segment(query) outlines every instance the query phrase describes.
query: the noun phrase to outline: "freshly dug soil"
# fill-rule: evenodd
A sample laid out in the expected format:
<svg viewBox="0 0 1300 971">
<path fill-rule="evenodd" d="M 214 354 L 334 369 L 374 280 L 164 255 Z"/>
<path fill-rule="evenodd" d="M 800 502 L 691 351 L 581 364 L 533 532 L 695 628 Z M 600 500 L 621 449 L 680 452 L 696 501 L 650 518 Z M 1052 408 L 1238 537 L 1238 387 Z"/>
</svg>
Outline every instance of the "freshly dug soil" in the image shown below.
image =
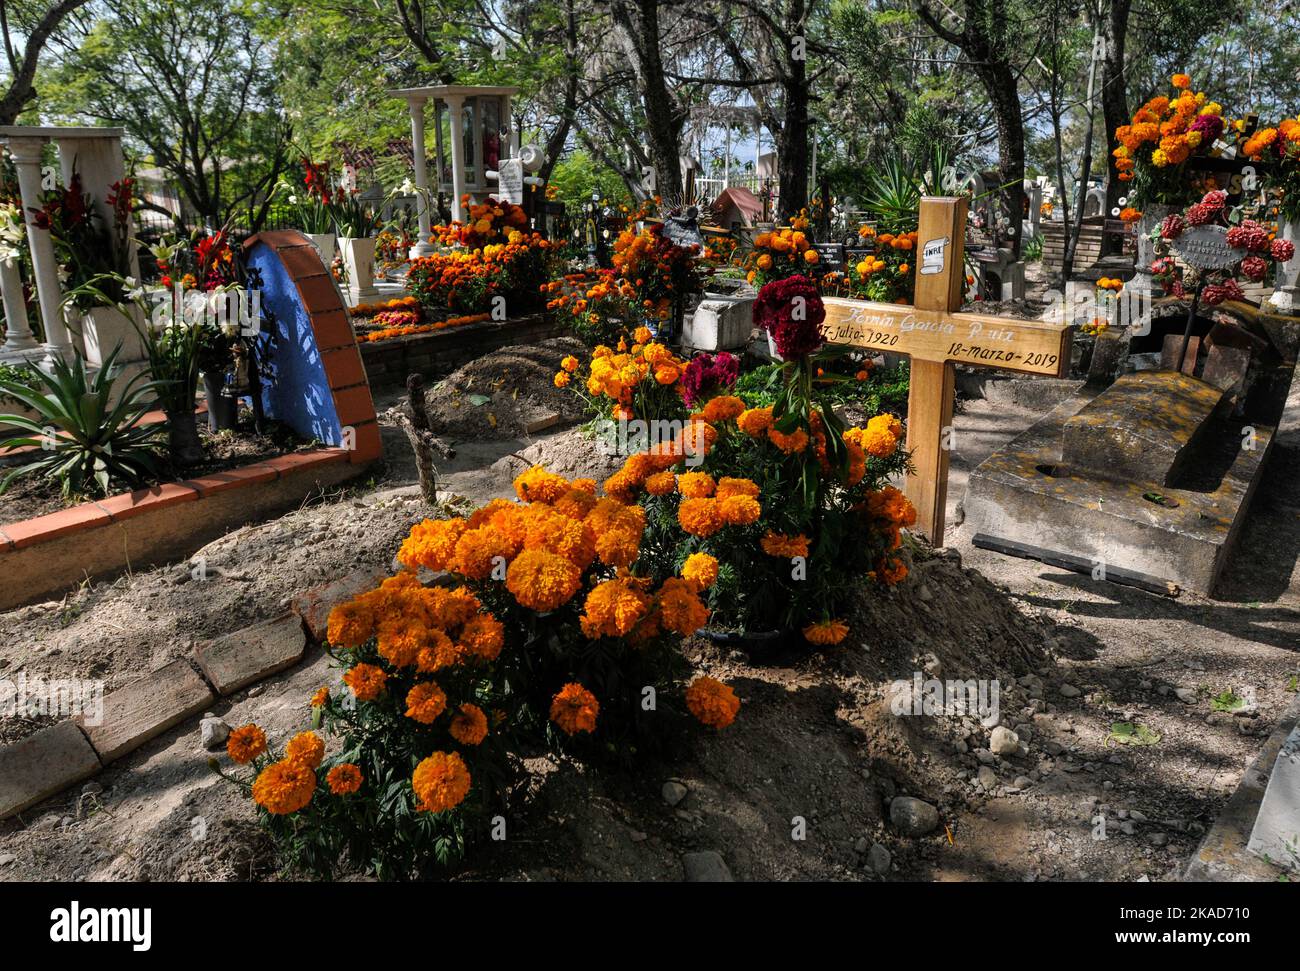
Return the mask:
<svg viewBox="0 0 1300 971">
<path fill-rule="evenodd" d="M 565 355 L 586 356 L 590 351 L 575 338 L 561 336 L 531 345 L 515 345 L 491 352 L 467 364 L 433 385 L 428 391 L 428 408 L 435 432 L 452 442 L 512 439 L 582 419 L 585 409 L 581 398 L 571 390 L 555 388 L 553 380 Z"/>
</svg>

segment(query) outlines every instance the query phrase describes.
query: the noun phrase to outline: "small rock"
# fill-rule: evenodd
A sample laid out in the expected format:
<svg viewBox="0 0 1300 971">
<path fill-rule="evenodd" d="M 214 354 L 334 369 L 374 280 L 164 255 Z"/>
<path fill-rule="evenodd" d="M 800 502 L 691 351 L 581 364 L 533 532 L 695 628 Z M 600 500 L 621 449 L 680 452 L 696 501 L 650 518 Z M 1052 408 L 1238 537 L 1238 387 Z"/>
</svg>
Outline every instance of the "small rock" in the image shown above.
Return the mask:
<svg viewBox="0 0 1300 971">
<path fill-rule="evenodd" d="M 869 844 L 865 837 L 860 837 L 854 842 L 854 852 L 863 853 L 867 852 Z"/>
<path fill-rule="evenodd" d="M 1022 790 L 1028 789 L 1033 785 L 1033 781 L 1029 776 L 1017 776 L 1013 784 L 1015 788 Z"/>
<path fill-rule="evenodd" d="M 1058 689 L 1058 693 L 1065 698 L 1075 698 L 1081 695 L 1080 689 L 1068 683 L 1062 683 Z"/>
<path fill-rule="evenodd" d="M 867 864 L 876 874 L 883 875 L 889 872 L 892 861 L 891 853 L 881 844 L 877 843 L 872 845 L 867 854 Z"/>
<path fill-rule="evenodd" d="M 677 806 L 686 796 L 688 792 L 688 788 L 683 784 L 675 780 L 669 780 L 663 784 L 661 792 L 664 801 L 670 806 Z"/>
<path fill-rule="evenodd" d="M 1181 701 L 1186 704 L 1194 704 L 1197 700 L 1197 693 L 1195 689 L 1187 687 L 1174 688 L 1174 695 Z"/>
<path fill-rule="evenodd" d="M 1044 748 L 1048 754 L 1054 757 L 1062 754 L 1064 750 L 1064 746 L 1057 742 L 1052 740 L 1049 740 L 1044 743 Z"/>
<path fill-rule="evenodd" d="M 643 842 L 648 838 L 646 833 L 635 830 L 634 829 L 630 834 L 630 838 L 632 842 L 637 843 Z"/>
<path fill-rule="evenodd" d="M 987 792 L 992 792 L 997 786 L 998 782 L 996 774 L 992 768 L 988 766 L 981 766 L 977 777 L 979 786 Z"/>
<path fill-rule="evenodd" d="M 994 755 L 1006 757 L 1018 753 L 1020 740 L 1017 733 L 1002 726 L 998 726 L 992 730 L 990 737 L 989 748 Z"/>
<path fill-rule="evenodd" d="M 996 764 L 997 759 L 989 749 L 981 748 L 976 750 L 974 754 L 980 763 L 986 766 Z"/>
<path fill-rule="evenodd" d="M 705 851 L 683 854 L 682 861 L 686 882 L 735 882 L 733 877 L 721 855 L 715 851 Z"/>
<path fill-rule="evenodd" d="M 1159 847 L 1163 847 L 1169 842 L 1169 838 L 1167 834 L 1160 832 L 1153 832 L 1148 835 L 1149 842 L 1154 846 Z"/>
<path fill-rule="evenodd" d="M 5 853 L 7 854 L 0 854 L 0 866 L 6 866 L 14 862 L 18 858 L 13 854 Z"/>
<path fill-rule="evenodd" d="M 230 728 L 222 719 L 214 716 L 203 718 L 200 725 L 201 735 L 201 747 L 209 751 L 216 750 L 226 744 L 230 734 Z"/>
<path fill-rule="evenodd" d="M 934 830 L 939 824 L 939 814 L 937 808 L 922 800 L 908 796 L 900 796 L 891 801 L 889 811 L 891 823 L 905 835 L 916 837 L 923 836 Z"/>
</svg>

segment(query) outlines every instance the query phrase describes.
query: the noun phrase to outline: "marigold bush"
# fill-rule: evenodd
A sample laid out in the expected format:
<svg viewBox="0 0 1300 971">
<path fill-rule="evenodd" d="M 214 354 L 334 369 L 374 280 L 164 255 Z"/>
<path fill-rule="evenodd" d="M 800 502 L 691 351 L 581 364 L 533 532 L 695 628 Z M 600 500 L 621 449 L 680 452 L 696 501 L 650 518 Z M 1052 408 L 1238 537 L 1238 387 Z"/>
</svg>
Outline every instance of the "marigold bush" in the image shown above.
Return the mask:
<svg viewBox="0 0 1300 971">
<path fill-rule="evenodd" d="M 226 776 L 244 786 L 290 863 L 328 876 L 341 861 L 388 878 L 408 878 L 463 855 L 468 846 L 487 837 L 491 816 L 506 807 L 522 776 L 519 755 L 550 744 L 580 757 L 625 760 L 674 736 L 686 710 L 715 730 L 731 723 L 740 704 L 730 690 L 701 678 L 686 693 L 680 643 L 710 621 L 704 598 L 719 576 L 718 559 L 701 550 L 679 562 L 648 545 L 646 508 L 631 499 L 640 482 L 613 482 L 602 496 L 595 481 L 565 478 L 533 466 L 514 480 L 517 501 L 496 499 L 466 516 L 427 520 L 414 526 L 396 554 L 403 571 L 330 612 L 327 649 L 341 670 L 341 690 L 319 689 L 307 700 L 314 728 L 289 740 L 279 755 L 255 725 L 236 729 L 228 743 L 232 762 L 250 766 L 251 779 Z M 756 486 L 702 476 L 690 480 L 722 530 L 750 529 L 762 511 Z M 709 437 L 695 424 L 667 447 L 635 464 L 641 472 L 666 471 Z M 432 571 L 439 579 L 427 586 L 416 571 Z M 656 703 L 646 706 L 646 688 L 653 688 Z M 680 527 L 667 531 L 678 542 L 685 536 Z"/>
</svg>

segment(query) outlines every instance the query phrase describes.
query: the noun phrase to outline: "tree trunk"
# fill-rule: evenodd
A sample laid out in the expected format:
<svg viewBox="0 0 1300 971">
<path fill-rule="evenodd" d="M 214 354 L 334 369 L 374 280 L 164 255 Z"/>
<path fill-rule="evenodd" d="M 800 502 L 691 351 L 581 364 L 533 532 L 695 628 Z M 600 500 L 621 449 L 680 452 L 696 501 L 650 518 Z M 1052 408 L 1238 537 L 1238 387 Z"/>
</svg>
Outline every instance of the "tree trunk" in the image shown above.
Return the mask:
<svg viewBox="0 0 1300 971">
<path fill-rule="evenodd" d="M 808 116 L 809 96 L 805 60 L 791 60 L 791 74 L 783 84 L 785 111 L 782 127 L 777 140 L 779 165 L 779 213 L 782 221 L 787 221 L 808 206 L 809 146 L 809 120 Z"/>
<path fill-rule="evenodd" d="M 1101 98 L 1104 122 L 1107 134 L 1108 173 L 1105 212 L 1109 213 L 1119 206 L 1118 199 L 1127 194 L 1127 183 L 1120 181 L 1115 158 L 1110 153 L 1114 147 L 1111 141 L 1115 130 L 1130 121 L 1124 73 L 1125 63 L 1125 43 L 1132 0 L 1111 0 L 1109 13 L 1100 20 L 1105 46 L 1104 58 L 1102 62 L 1102 81 Z M 1122 237 L 1103 234 L 1101 256 L 1112 255 L 1122 251 Z"/>
<path fill-rule="evenodd" d="M 975 69 L 990 101 L 996 122 L 999 157 L 998 173 L 1003 205 L 1009 224 L 1003 232 L 1007 244 L 1018 260 L 1021 249 L 1022 223 L 1026 197 L 1023 186 L 1025 159 L 1025 137 L 1016 77 L 1010 66 L 1004 62 L 987 61 L 977 62 Z"/>
</svg>

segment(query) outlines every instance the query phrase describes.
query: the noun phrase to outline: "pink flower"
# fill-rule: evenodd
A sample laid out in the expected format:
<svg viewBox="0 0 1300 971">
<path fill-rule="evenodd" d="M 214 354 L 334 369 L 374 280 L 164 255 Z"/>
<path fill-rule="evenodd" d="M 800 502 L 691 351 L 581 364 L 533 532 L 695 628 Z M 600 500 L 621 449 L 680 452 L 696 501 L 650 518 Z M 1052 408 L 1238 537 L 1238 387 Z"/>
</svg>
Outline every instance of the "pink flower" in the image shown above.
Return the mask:
<svg viewBox="0 0 1300 971">
<path fill-rule="evenodd" d="M 1163 239 L 1172 240 L 1180 236 L 1186 227 L 1186 223 L 1180 214 L 1175 213 L 1167 216 L 1161 224 L 1160 235 Z"/>
<path fill-rule="evenodd" d="M 1273 259 L 1278 262 L 1286 262 L 1292 259 L 1295 253 L 1295 249 L 1294 245 L 1290 240 L 1279 238 L 1273 240 L 1270 249 L 1270 253 Z"/>
<path fill-rule="evenodd" d="M 1256 255 L 1251 255 L 1244 258 L 1241 263 L 1241 271 L 1244 276 L 1253 281 L 1259 281 L 1263 279 L 1269 266 L 1268 262 L 1261 257 Z"/>
<path fill-rule="evenodd" d="M 1266 229 L 1256 221 L 1247 219 L 1238 226 L 1233 227 L 1228 230 L 1226 240 L 1230 246 L 1256 252 L 1267 250 L 1270 244 L 1269 235 Z"/>
</svg>

